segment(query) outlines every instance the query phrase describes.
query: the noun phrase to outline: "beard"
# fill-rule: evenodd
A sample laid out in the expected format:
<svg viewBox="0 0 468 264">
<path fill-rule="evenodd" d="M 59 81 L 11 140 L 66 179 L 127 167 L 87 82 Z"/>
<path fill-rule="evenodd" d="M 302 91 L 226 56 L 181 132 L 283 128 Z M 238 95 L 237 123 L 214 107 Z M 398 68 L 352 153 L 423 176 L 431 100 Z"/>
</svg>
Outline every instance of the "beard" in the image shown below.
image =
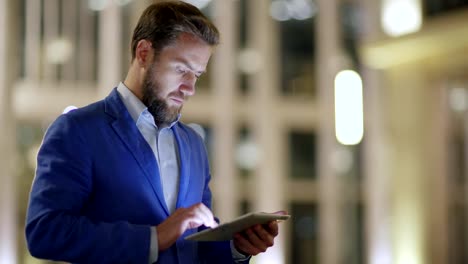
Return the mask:
<svg viewBox="0 0 468 264">
<path fill-rule="evenodd" d="M 142 101 L 152 115 L 155 122 L 158 126 L 162 124 L 169 124 L 176 120 L 182 108 L 183 107 L 170 107 L 161 95 L 162 88 L 160 83 L 155 77 L 153 73 L 155 64 L 153 64 L 148 71 L 143 82 L 143 88 L 142 86 L 143 96 Z M 178 92 L 173 92 L 167 96 L 170 96 L 176 94 L 180 96 Z"/>
</svg>

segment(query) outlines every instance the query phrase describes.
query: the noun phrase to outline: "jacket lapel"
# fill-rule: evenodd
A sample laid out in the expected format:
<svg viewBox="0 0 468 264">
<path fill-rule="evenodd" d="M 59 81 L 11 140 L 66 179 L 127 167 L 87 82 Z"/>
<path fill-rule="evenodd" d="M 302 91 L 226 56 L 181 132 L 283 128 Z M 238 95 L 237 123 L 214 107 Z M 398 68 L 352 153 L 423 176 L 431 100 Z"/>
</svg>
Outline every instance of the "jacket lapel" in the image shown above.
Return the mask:
<svg viewBox="0 0 468 264">
<path fill-rule="evenodd" d="M 191 155 L 190 148 L 190 142 L 188 136 L 186 132 L 182 130 L 180 125 L 173 126 L 173 130 L 177 144 L 179 153 L 180 161 L 180 174 L 179 191 L 177 200 L 176 207 L 177 208 L 184 206 L 185 198 L 188 191 L 188 187 L 190 182 Z"/>
<path fill-rule="evenodd" d="M 110 95 L 105 99 L 105 111 L 116 119 L 111 124 L 116 133 L 131 153 L 144 173 L 152 188 L 158 200 L 160 205 L 168 216 L 169 212 L 165 200 L 160 179 L 159 170 L 158 166 L 151 148 L 139 131 L 137 127 L 120 98 L 116 89 L 114 89 Z"/>
</svg>

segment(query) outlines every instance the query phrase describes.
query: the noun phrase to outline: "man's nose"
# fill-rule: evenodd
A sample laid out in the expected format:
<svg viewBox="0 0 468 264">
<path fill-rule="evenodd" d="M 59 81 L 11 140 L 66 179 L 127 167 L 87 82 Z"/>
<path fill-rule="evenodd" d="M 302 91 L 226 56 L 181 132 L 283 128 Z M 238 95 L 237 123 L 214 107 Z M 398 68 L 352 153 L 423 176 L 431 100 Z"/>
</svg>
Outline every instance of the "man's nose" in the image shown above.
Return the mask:
<svg viewBox="0 0 468 264">
<path fill-rule="evenodd" d="M 180 89 L 184 94 L 186 96 L 191 96 L 195 94 L 195 87 L 197 79 L 196 75 L 193 73 L 187 73 L 183 82 L 180 88 Z"/>
</svg>

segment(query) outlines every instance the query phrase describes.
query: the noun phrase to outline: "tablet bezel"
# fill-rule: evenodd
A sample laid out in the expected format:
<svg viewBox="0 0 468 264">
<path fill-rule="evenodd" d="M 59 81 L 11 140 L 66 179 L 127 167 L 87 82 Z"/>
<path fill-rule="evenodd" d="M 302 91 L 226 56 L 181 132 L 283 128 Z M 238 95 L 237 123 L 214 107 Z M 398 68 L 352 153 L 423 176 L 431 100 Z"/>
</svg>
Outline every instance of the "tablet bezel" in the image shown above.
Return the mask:
<svg viewBox="0 0 468 264">
<path fill-rule="evenodd" d="M 289 219 L 291 215 L 284 215 L 268 213 L 260 213 L 249 213 L 241 216 L 229 222 L 220 225 L 215 228 L 203 230 L 185 237 L 186 240 L 201 241 L 221 241 L 230 240 L 233 238 L 234 234 L 242 231 L 254 225 L 259 224 L 265 224 L 271 221 L 283 221 Z"/>
</svg>

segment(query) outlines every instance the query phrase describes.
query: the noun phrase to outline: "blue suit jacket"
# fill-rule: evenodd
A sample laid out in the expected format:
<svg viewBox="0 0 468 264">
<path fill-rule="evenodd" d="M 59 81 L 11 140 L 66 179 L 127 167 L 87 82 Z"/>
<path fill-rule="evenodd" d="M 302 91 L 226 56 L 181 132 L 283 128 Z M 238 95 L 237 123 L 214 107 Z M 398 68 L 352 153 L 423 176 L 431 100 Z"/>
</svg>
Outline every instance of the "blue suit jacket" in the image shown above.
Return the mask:
<svg viewBox="0 0 468 264">
<path fill-rule="evenodd" d="M 156 226 L 170 215 L 164 199 L 158 168 L 153 152 L 139 131 L 115 89 L 103 100 L 60 116 L 48 129 L 38 155 L 37 169 L 30 196 L 26 227 L 26 236 L 29 250 L 34 257 L 80 263 L 148 263 L 150 239 L 150 226 Z M 188 207 L 201 201 L 211 209 L 211 193 L 209 188 L 210 174 L 206 151 L 202 140 L 196 132 L 179 122 L 173 129 L 179 152 L 181 164 L 180 185 L 176 207 Z M 158 263 L 233 263 L 228 242 L 208 243 L 199 243 L 186 241 L 182 238 L 198 230 L 189 230 L 169 249 L 159 253 Z"/>
</svg>

